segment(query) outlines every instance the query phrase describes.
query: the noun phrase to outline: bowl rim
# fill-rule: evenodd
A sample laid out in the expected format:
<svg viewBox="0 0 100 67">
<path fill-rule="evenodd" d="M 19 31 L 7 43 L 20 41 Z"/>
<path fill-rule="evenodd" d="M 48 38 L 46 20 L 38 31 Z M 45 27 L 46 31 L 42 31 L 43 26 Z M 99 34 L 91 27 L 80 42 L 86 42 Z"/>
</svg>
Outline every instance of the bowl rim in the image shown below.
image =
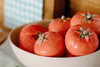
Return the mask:
<svg viewBox="0 0 100 67">
<path fill-rule="evenodd" d="M 19 50 L 23 51 L 25 53 L 39 57 L 43 58 L 47 58 L 50 59 L 48 58 L 53 59 L 74 59 L 81 58 L 93 55 L 96 53 L 100 52 L 100 49 L 94 52 L 83 56 L 73 57 L 50 57 L 42 56 L 32 53 L 31 53 L 20 48 L 15 44 L 12 42 L 11 37 L 12 34 L 14 30 L 19 29 L 17 28 L 30 24 L 34 23 L 33 24 L 38 22 L 47 21 L 52 21 L 50 20 L 44 20 L 40 21 L 36 21 L 33 23 L 34 22 L 27 23 L 17 27 L 14 29 L 12 29 L 8 36 L 8 39 L 11 44 L 10 45 L 13 50 L 13 47 L 11 46 L 13 43 L 13 46 Z M 14 53 L 15 53 L 15 52 L 14 51 Z"/>
</svg>

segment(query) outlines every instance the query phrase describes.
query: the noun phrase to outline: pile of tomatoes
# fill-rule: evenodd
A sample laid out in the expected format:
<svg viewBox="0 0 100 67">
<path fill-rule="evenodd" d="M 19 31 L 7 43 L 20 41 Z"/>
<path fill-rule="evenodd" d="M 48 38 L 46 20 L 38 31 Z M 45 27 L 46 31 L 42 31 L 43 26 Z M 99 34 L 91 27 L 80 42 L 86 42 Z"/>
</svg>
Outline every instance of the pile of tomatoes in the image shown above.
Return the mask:
<svg viewBox="0 0 100 67">
<path fill-rule="evenodd" d="M 96 13 L 89 11 L 79 11 L 81 12 L 77 12 L 72 18 L 65 18 L 65 16 L 60 17 L 62 18 L 58 18 L 54 19 L 50 24 L 49 23 L 48 30 L 44 27 L 40 25 L 32 24 L 25 26 L 21 31 L 19 35 L 19 41 L 18 39 L 19 44 L 18 44 L 20 48 L 24 50 L 41 56 L 52 57 L 71 57 L 82 56 L 87 55 L 96 51 L 99 47 L 99 41 L 98 36 L 100 36 L 100 16 Z"/>
</svg>

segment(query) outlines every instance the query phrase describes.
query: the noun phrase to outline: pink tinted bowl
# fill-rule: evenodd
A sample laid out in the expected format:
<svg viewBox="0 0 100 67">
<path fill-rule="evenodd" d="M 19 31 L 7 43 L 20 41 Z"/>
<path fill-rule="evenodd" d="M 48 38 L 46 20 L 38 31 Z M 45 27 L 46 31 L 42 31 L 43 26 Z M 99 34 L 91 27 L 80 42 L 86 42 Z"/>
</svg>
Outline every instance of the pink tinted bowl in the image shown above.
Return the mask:
<svg viewBox="0 0 100 67">
<path fill-rule="evenodd" d="M 26 24 L 21 26 L 20 26 L 15 29 L 11 31 L 8 38 L 9 38 L 9 42 L 11 47 L 17 58 L 21 61 L 24 66 L 25 64 L 25 67 L 100 67 L 100 50 L 97 51 L 88 55 L 77 57 L 68 57 L 70 58 L 64 57 L 45 57 L 36 55 L 23 50 L 18 47 L 18 39 L 19 33 L 24 26 L 28 24 Z M 38 24 L 42 25 L 47 28 L 49 24 L 51 21 L 47 20 L 43 21 L 38 21 L 30 23 L 31 24 Z"/>
</svg>

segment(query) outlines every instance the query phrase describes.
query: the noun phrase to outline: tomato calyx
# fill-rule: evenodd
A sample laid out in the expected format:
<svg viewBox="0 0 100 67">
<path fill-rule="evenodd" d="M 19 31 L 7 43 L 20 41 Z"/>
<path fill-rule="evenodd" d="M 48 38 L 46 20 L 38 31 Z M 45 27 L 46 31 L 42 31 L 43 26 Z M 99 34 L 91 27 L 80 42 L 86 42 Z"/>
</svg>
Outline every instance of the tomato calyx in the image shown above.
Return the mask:
<svg viewBox="0 0 100 67">
<path fill-rule="evenodd" d="M 86 29 L 86 30 L 81 27 L 80 26 L 80 30 L 76 31 L 77 32 L 81 34 L 79 37 L 79 39 L 83 38 L 84 37 L 88 42 L 89 40 L 89 35 L 91 35 L 93 34 L 89 32 L 89 29 Z"/>
<path fill-rule="evenodd" d="M 35 39 L 36 40 L 44 33 L 40 32 L 39 32 Z"/>
<path fill-rule="evenodd" d="M 64 15 L 62 15 L 60 20 L 66 22 L 66 19 Z"/>
<path fill-rule="evenodd" d="M 42 32 L 42 36 L 40 32 L 39 39 L 36 43 L 36 45 L 39 44 L 39 47 L 43 41 L 47 41 L 47 39 L 48 35 L 45 36 Z"/>
<path fill-rule="evenodd" d="M 84 21 L 88 21 L 89 24 L 91 24 L 91 20 L 96 20 L 95 16 L 97 16 L 95 14 L 91 14 L 90 12 L 85 13 L 87 14 L 83 13 L 81 15 L 86 17 L 82 20 Z"/>
</svg>

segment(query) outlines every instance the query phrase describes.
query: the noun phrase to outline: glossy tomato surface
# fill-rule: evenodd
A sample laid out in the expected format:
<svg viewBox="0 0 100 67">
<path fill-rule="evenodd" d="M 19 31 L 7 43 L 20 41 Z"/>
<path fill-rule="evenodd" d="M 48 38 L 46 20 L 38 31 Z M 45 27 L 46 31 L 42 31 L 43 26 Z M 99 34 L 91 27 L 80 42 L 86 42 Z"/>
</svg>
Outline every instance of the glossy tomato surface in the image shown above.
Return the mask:
<svg viewBox="0 0 100 67">
<path fill-rule="evenodd" d="M 64 37 L 65 35 L 65 34 L 70 27 L 71 18 L 65 18 L 65 20 L 60 20 L 62 19 L 58 18 L 56 19 L 49 24 L 48 29 L 50 31 L 59 33 L 60 35 Z"/>
<path fill-rule="evenodd" d="M 100 35 L 100 15 L 97 14 L 97 13 L 90 11 L 80 11 L 76 13 L 72 18 L 70 26 L 78 25 L 82 25 L 86 26 L 90 28 L 94 31 L 99 35 Z"/>
<path fill-rule="evenodd" d="M 26 26 L 21 30 L 21 31 L 19 35 L 19 46 L 20 48 L 29 52 L 33 53 L 34 47 L 34 42 L 35 42 L 37 37 L 40 31 L 41 32 L 43 33 L 47 31 L 47 29 L 40 25 L 37 25 L 31 24 Z"/>
<path fill-rule="evenodd" d="M 65 44 L 67 49 L 72 55 L 75 55 L 75 56 L 83 56 L 83 55 L 86 55 L 94 52 L 94 51 L 96 51 L 99 45 L 98 37 L 97 37 L 96 33 L 93 30 L 84 26 L 79 26 L 79 25 L 73 26 L 68 30 L 68 32 L 66 33 L 66 35 L 65 35 Z M 89 33 L 86 33 L 86 35 L 89 34 L 88 37 L 84 35 L 83 36 L 81 36 L 81 33 L 84 34 L 82 32 L 81 33 L 79 33 L 80 32 L 80 27 L 84 29 L 84 32 L 85 30 L 88 30 Z M 89 33 L 91 33 L 90 35 Z M 79 38 L 82 37 L 82 38 Z M 84 36 L 85 36 L 85 37 Z"/>
<path fill-rule="evenodd" d="M 38 38 L 34 46 L 34 53 L 41 56 L 54 57 L 59 57 L 63 56 L 65 52 L 65 48 L 64 41 L 61 35 L 57 33 L 53 32 L 45 32 L 40 38 L 39 36 L 39 40 Z"/>
</svg>

